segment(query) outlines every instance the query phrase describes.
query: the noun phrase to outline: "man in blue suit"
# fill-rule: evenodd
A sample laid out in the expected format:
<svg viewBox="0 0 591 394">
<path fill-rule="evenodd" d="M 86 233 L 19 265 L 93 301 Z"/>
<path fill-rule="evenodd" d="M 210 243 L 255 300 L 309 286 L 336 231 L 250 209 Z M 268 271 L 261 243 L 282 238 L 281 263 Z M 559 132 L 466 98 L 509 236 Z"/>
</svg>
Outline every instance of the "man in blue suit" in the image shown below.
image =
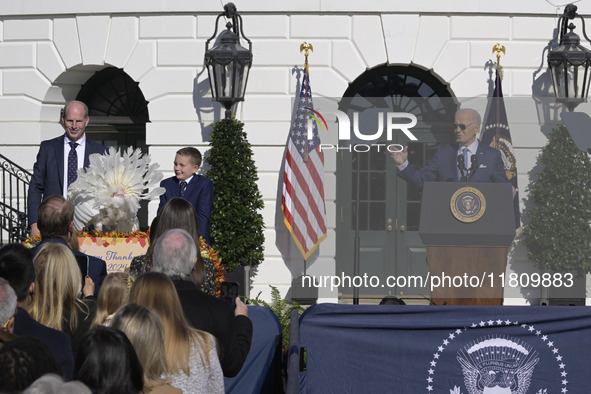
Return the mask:
<svg viewBox="0 0 591 394">
<path fill-rule="evenodd" d="M 0 277 L 5 278 L 16 293 L 17 301 L 17 309 L 14 319 L 14 334 L 18 336 L 32 336 L 44 342 L 51 350 L 62 370 L 62 374 L 67 381 L 73 379 L 74 363 L 70 337 L 65 333 L 43 325 L 31 318 L 27 311 L 35 291 L 34 281 L 36 276 L 33 264 L 33 254 L 31 250 L 20 244 L 9 244 L 0 249 Z"/>
<path fill-rule="evenodd" d="M 211 180 L 204 176 L 196 174 L 202 162 L 201 153 L 196 148 L 190 147 L 186 147 L 177 151 L 174 162 L 174 168 L 175 176 L 163 180 L 159 186 L 165 188 L 165 193 L 160 196 L 160 203 L 158 209 L 158 213 L 160 213 L 167 201 L 174 197 L 181 197 L 187 200 L 192 204 L 196 211 L 199 234 L 203 237 L 208 244 L 210 243 L 208 233 L 213 201 L 213 184 Z"/>
<path fill-rule="evenodd" d="M 465 181 L 467 177 L 470 182 L 508 182 L 503 165 L 500 152 L 496 149 L 480 143 L 476 137 L 480 129 L 481 119 L 477 111 L 470 109 L 461 109 L 456 113 L 454 127 L 456 142 L 451 144 L 441 146 L 430 162 L 418 171 L 414 166 L 408 163 L 408 156 L 407 147 L 400 151 L 389 153 L 396 163 L 398 170 L 398 176 L 405 180 L 409 181 L 422 188 L 424 182 L 454 182 Z M 466 170 L 458 170 L 458 156 L 463 163 Z"/>
<path fill-rule="evenodd" d="M 33 249 L 34 254 L 44 244 L 49 242 L 54 243 L 60 243 L 69 247 L 68 242 L 74 233 L 73 224 L 74 210 L 74 206 L 61 195 L 57 194 L 50 196 L 43 200 L 38 209 L 38 224 L 41 235 L 41 243 Z M 94 282 L 95 288 L 94 296 L 98 296 L 99 291 L 103 281 L 107 274 L 106 264 L 104 260 L 94 257 L 72 249 L 72 251 L 81 269 L 82 275 L 84 281 L 86 274 Z"/>
<path fill-rule="evenodd" d="M 77 178 L 76 171 L 89 166 L 89 155 L 96 153 L 103 154 L 108 148 L 86 137 L 85 129 L 89 122 L 88 109 L 86 105 L 79 101 L 70 101 L 65 105 L 61 115 L 61 123 L 65 130 L 65 134 L 54 139 L 43 141 L 40 146 L 33 172 L 28 194 L 28 223 L 31 229 L 31 236 L 35 237 L 39 232 L 37 224 L 37 215 L 38 206 L 45 197 L 55 194 L 59 194 L 67 198 L 67 191 L 69 184 Z M 69 162 L 74 164 L 69 166 Z"/>
</svg>

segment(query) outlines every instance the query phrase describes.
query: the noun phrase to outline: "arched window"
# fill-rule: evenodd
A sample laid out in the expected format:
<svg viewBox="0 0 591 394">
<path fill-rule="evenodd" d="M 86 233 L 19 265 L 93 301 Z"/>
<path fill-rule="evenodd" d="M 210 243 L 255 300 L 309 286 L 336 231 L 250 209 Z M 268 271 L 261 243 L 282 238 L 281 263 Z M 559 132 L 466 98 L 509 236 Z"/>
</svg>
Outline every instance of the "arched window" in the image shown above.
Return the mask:
<svg viewBox="0 0 591 394">
<path fill-rule="evenodd" d="M 109 146 L 117 146 L 123 148 L 128 146 L 141 147 L 145 152 L 145 124 L 149 122 L 148 103 L 140 89 L 139 84 L 132 79 L 121 69 L 109 67 L 95 73 L 81 88 L 76 99 L 87 104 L 89 111 L 90 121 L 87 131 L 93 139 L 98 140 Z"/>
<path fill-rule="evenodd" d="M 345 149 L 352 145 L 352 141 L 339 141 L 340 146 L 337 156 L 337 192 L 336 196 L 337 216 L 337 271 L 350 275 L 355 275 L 354 256 L 359 256 L 359 273 L 384 277 L 390 275 L 426 275 L 426 252 L 418 234 L 418 229 L 422 191 L 398 178 L 396 166 L 385 148 L 356 151 Z M 408 145 L 409 161 L 419 168 L 429 161 L 440 144 L 453 141 L 453 131 L 451 127 L 458 104 L 448 84 L 432 71 L 418 65 L 384 64 L 367 70 L 350 84 L 339 103 L 339 110 L 349 114 L 356 112 L 362 113 L 366 110 L 410 113 L 417 117 L 417 124 L 411 131 L 420 141 L 412 142 L 401 132 L 393 133 L 390 141 L 384 132 L 379 141 L 363 142 Z M 388 289 L 378 288 L 360 288 L 359 296 L 380 298 L 387 294 L 421 297 L 430 293 L 423 288 Z M 339 288 L 344 299 L 353 294 L 353 289 Z"/>
<path fill-rule="evenodd" d="M 123 150 L 128 147 L 141 148 L 143 152 L 147 154 L 146 137 L 146 123 L 149 122 L 148 103 L 145 98 L 137 83 L 121 69 L 110 67 L 96 72 L 81 88 L 76 99 L 83 102 L 88 106 L 90 121 L 86 131 L 92 139 L 110 147 L 115 147 Z M 141 201 L 138 216 L 140 227 L 143 231 L 148 228 L 148 201 Z"/>
</svg>

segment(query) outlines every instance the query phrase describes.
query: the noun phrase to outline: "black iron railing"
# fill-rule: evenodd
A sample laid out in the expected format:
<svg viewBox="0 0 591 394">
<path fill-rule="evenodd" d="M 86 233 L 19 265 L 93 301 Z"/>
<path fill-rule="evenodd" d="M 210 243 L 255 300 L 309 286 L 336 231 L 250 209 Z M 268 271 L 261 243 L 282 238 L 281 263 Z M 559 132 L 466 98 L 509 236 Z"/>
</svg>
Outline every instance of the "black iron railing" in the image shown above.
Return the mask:
<svg viewBox="0 0 591 394">
<path fill-rule="evenodd" d="M 27 194 L 32 174 L 7 158 L 0 154 L 1 187 L 0 191 L 1 195 L 0 202 L 0 245 L 13 242 L 20 242 L 26 239 L 29 234 L 27 223 Z"/>
</svg>

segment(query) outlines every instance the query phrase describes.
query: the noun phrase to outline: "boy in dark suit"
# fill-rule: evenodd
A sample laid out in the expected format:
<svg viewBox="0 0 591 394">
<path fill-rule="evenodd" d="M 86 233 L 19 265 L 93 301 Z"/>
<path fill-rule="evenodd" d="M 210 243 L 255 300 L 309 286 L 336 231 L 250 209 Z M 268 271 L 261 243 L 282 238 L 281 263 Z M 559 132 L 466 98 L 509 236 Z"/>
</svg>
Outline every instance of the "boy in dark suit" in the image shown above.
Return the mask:
<svg viewBox="0 0 591 394">
<path fill-rule="evenodd" d="M 200 235 L 209 243 L 209 239 L 208 232 L 213 201 L 213 184 L 207 177 L 196 174 L 202 162 L 201 153 L 196 148 L 190 147 L 186 147 L 177 151 L 174 162 L 174 168 L 175 176 L 163 180 L 159 185 L 165 188 L 165 193 L 160 196 L 160 201 L 158 213 L 160 213 L 167 201 L 174 197 L 181 197 L 189 201 L 194 207 L 197 214 L 197 222 Z"/>
</svg>

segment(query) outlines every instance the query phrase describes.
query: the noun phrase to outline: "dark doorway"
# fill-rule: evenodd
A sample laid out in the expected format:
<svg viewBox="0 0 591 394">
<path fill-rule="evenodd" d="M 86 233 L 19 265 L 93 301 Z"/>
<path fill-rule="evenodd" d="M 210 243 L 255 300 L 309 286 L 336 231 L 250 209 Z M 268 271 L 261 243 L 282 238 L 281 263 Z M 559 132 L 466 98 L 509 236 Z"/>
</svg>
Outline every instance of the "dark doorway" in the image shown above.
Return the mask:
<svg viewBox="0 0 591 394">
<path fill-rule="evenodd" d="M 427 274 L 426 250 L 419 237 L 418 228 L 422 191 L 397 178 L 395 164 L 385 149 L 357 152 L 340 149 L 337 159 L 337 250 L 336 254 L 337 274 L 354 276 L 355 238 L 357 228 L 359 232 L 359 275 L 378 276 L 382 280 L 377 287 L 363 286 L 359 288 L 359 297 L 380 299 L 387 294 L 400 297 L 426 299 L 430 296 L 428 289 L 408 283 L 405 287 L 386 285 L 387 276 L 404 277 Z M 394 134 L 391 141 L 375 141 L 380 143 L 408 145 L 410 162 L 419 168 L 430 160 L 439 144 L 453 141 L 453 131 L 451 127 L 458 105 L 449 86 L 430 70 L 414 65 L 381 65 L 365 72 L 349 85 L 339 105 L 339 109 L 345 113 L 360 112 L 370 109 L 384 109 L 390 112 L 406 112 L 416 116 L 418 123 L 411 131 L 419 140 L 412 142 L 402 133 Z M 340 287 L 340 297 L 345 300 L 353 297 L 353 288 Z"/>
<path fill-rule="evenodd" d="M 148 104 L 137 83 L 121 69 L 113 67 L 109 67 L 95 73 L 81 88 L 76 99 L 85 103 L 89 109 L 90 121 L 86 131 L 90 138 L 107 146 L 124 150 L 128 147 L 141 148 L 143 153 L 147 153 L 146 138 L 146 125 L 149 121 Z M 140 229 L 145 230 L 149 227 L 148 218 L 147 201 L 142 201 L 138 216 L 140 224 Z"/>
</svg>

